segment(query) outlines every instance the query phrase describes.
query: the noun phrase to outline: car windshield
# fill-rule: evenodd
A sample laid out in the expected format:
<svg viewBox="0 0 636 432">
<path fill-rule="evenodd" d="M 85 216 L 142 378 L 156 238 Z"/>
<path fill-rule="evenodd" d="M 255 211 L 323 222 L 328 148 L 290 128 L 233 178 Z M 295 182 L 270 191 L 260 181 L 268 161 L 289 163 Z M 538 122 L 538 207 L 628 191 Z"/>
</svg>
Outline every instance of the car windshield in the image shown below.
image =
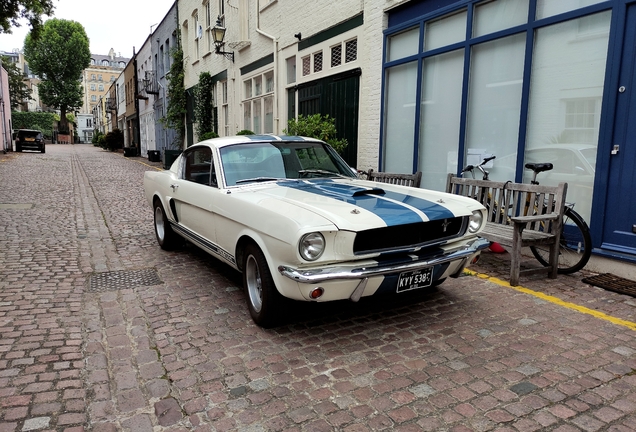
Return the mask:
<svg viewBox="0 0 636 432">
<path fill-rule="evenodd" d="M 41 139 L 41 132 L 37 131 L 30 131 L 22 130 L 24 131 L 19 131 L 19 135 L 22 137 L 26 137 L 35 138 Z"/>
<path fill-rule="evenodd" d="M 231 186 L 250 183 L 288 179 L 325 178 L 344 177 L 348 178 L 355 177 L 354 173 L 329 145 L 317 142 L 276 142 L 247 143 L 231 145 L 220 149 L 221 161 L 227 187 Z"/>
</svg>

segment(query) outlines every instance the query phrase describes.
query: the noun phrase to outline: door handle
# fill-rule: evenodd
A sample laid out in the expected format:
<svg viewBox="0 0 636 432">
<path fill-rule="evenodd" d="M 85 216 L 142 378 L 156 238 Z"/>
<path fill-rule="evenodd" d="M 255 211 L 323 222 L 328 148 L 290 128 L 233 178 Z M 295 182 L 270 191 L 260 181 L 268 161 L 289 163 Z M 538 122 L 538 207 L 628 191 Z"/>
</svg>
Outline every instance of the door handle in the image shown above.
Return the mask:
<svg viewBox="0 0 636 432">
<path fill-rule="evenodd" d="M 612 156 L 613 155 L 617 155 L 619 152 L 619 147 L 621 146 L 617 145 L 614 145 L 611 151 Z"/>
<path fill-rule="evenodd" d="M 173 192 L 180 186 L 177 184 L 171 184 L 170 187 L 172 188 Z"/>
</svg>

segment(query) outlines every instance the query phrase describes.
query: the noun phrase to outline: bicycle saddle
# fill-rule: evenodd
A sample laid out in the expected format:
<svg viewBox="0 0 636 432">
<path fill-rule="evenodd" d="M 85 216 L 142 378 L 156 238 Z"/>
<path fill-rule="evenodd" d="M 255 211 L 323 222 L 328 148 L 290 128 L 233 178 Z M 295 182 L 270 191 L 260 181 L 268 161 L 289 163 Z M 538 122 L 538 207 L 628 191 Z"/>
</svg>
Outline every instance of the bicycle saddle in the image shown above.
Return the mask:
<svg viewBox="0 0 636 432">
<path fill-rule="evenodd" d="M 525 168 L 529 169 L 537 173 L 548 171 L 553 169 L 553 164 L 551 163 L 527 163 L 526 165 L 525 163 Z"/>
</svg>

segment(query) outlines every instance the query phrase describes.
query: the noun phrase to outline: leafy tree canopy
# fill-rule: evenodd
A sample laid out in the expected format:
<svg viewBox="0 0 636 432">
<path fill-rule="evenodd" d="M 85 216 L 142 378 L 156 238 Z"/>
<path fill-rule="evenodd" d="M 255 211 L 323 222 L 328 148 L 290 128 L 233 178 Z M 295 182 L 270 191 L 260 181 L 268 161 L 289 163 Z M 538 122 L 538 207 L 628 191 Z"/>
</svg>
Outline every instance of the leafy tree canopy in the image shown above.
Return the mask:
<svg viewBox="0 0 636 432">
<path fill-rule="evenodd" d="M 292 135 L 316 138 L 324 141 L 331 145 L 339 154 L 343 153 L 348 144 L 347 140 L 343 138 L 337 138 L 337 131 L 335 125 L 335 119 L 325 115 L 317 114 L 305 116 L 301 114 L 297 119 L 293 119 L 288 120 L 288 127 L 283 132 L 289 135 Z"/>
<path fill-rule="evenodd" d="M 173 61 L 168 72 L 167 103 L 166 116 L 160 120 L 165 127 L 175 130 L 177 133 L 174 142 L 170 145 L 177 150 L 183 149 L 183 145 L 185 136 L 185 116 L 187 111 L 186 106 L 186 93 L 184 83 L 184 78 L 185 74 L 184 67 L 184 54 L 181 45 L 181 36 L 179 31 L 177 37 L 178 43 L 177 47 L 172 49 L 171 53 Z"/>
<path fill-rule="evenodd" d="M 12 63 L 10 58 L 6 56 L 2 56 L 2 65 L 8 73 L 9 88 L 11 108 L 15 110 L 26 100 L 31 99 L 31 90 L 25 82 L 23 73 L 16 64 Z"/>
<path fill-rule="evenodd" d="M 81 85 L 81 72 L 90 65 L 90 57 L 89 40 L 83 26 L 78 22 L 60 19 L 50 19 L 42 27 L 38 38 L 33 37 L 32 32 L 28 34 L 25 40 L 24 54 L 31 70 L 42 79 L 38 87 L 41 100 L 47 105 L 59 109 L 61 114 L 60 132 L 68 134 L 68 121 L 65 113 L 81 108 L 83 100 L 83 89 Z"/>
<path fill-rule="evenodd" d="M 29 23 L 34 34 L 37 35 L 42 25 L 41 15 L 52 15 L 54 7 L 53 0 L 2 0 L 0 3 L 0 33 L 11 33 L 11 27 L 20 27 L 20 19 L 26 19 Z"/>
</svg>

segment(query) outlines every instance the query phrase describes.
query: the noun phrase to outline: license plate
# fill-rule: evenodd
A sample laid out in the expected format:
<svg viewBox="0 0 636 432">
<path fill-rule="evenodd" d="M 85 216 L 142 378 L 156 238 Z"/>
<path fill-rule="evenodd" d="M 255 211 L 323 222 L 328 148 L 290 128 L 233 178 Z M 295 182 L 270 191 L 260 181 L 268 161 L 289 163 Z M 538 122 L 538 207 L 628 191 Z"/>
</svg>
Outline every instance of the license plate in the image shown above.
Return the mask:
<svg viewBox="0 0 636 432">
<path fill-rule="evenodd" d="M 397 291 L 398 293 L 407 291 L 426 287 L 431 286 L 432 282 L 432 268 L 427 268 L 418 270 L 405 272 L 400 274 L 398 279 L 397 286 Z"/>
<path fill-rule="evenodd" d="M 26 141 L 35 141 L 35 138 L 26 137 L 25 140 Z"/>
</svg>

